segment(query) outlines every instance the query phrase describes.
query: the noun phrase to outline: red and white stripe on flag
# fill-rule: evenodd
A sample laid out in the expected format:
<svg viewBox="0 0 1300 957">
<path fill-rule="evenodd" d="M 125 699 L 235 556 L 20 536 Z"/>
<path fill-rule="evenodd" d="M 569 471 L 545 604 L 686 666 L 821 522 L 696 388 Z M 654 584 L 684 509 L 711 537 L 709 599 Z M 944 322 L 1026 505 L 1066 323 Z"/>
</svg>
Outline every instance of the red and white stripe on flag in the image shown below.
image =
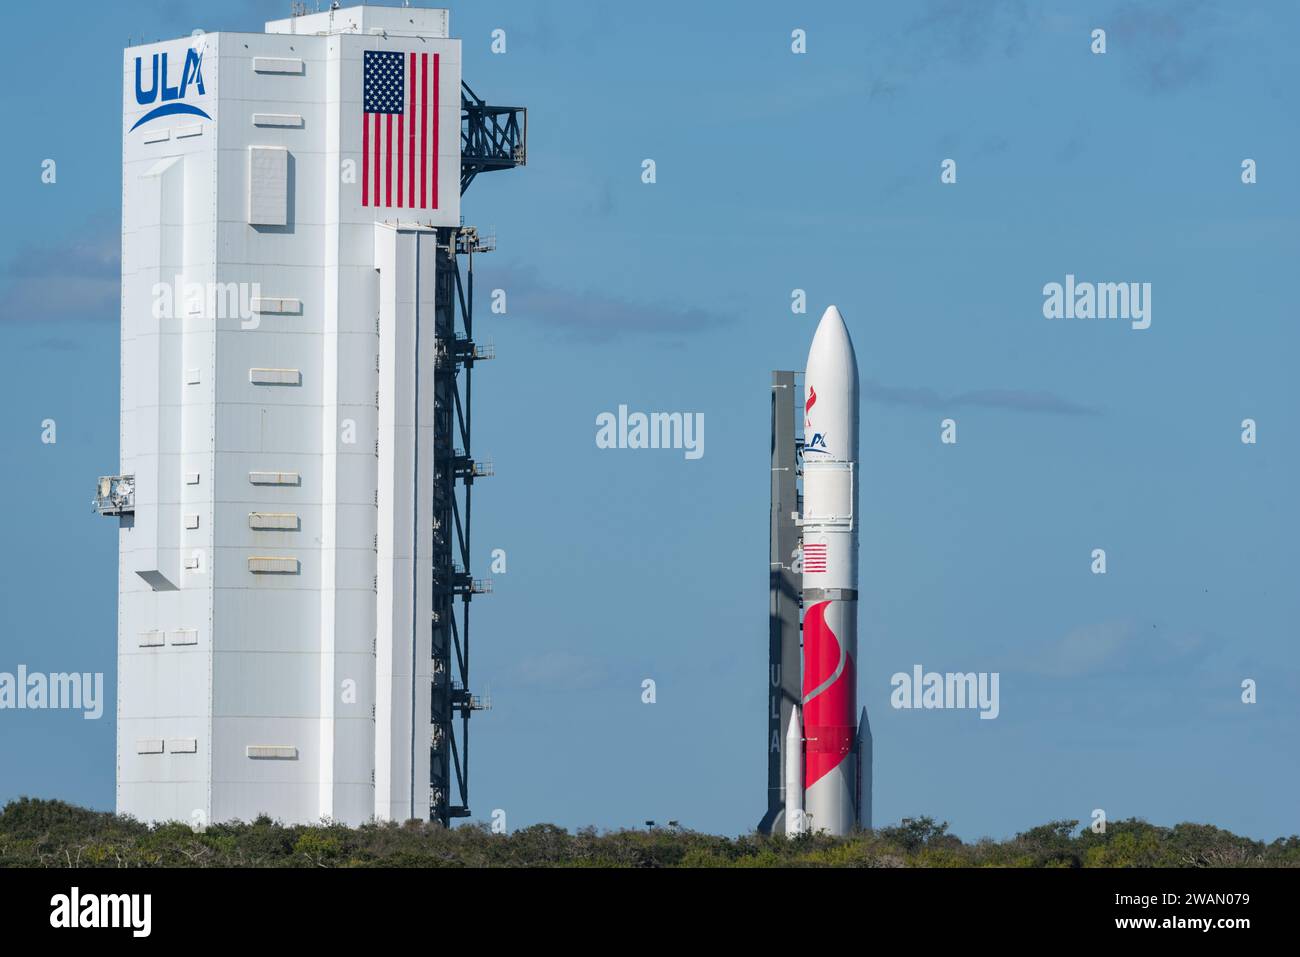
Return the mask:
<svg viewBox="0 0 1300 957">
<path fill-rule="evenodd" d="M 422 209 L 438 209 L 438 176 L 440 55 L 418 52 L 364 51 L 361 153 L 362 206 Z"/>
<path fill-rule="evenodd" d="M 823 543 L 810 543 L 803 546 L 803 572 L 808 573 L 823 573 L 827 571 L 827 545 Z"/>
</svg>

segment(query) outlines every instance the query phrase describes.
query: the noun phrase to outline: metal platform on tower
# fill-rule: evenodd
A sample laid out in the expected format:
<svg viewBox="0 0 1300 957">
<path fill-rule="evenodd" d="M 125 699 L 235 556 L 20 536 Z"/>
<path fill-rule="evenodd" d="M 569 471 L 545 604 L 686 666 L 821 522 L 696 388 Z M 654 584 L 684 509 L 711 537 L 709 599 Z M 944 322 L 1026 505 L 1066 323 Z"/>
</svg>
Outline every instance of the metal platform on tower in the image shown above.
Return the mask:
<svg viewBox="0 0 1300 957">
<path fill-rule="evenodd" d="M 495 346 L 476 344 L 473 331 L 474 255 L 495 250 L 496 237 L 465 226 L 439 229 L 436 331 L 438 346 L 435 374 L 435 469 L 433 513 L 434 569 L 434 605 L 432 611 L 432 724 L 430 787 L 430 817 L 446 825 L 454 818 L 469 817 L 469 721 L 473 712 L 490 708 L 490 699 L 469 692 L 470 642 L 470 607 L 473 596 L 492 592 L 492 579 L 475 579 L 471 573 L 471 506 L 474 481 L 493 475 L 492 463 L 472 457 L 472 380 L 475 364 L 495 357 Z M 526 108 L 490 106 L 462 82 L 462 155 L 460 188 L 462 195 L 478 174 L 526 165 Z"/>
</svg>

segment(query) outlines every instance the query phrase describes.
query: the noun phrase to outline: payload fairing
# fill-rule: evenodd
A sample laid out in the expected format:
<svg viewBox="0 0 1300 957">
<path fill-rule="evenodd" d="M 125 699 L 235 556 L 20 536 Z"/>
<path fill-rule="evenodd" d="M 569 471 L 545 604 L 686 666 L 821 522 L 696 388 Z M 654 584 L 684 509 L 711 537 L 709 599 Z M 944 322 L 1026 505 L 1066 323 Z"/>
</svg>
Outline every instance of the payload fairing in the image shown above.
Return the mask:
<svg viewBox="0 0 1300 957">
<path fill-rule="evenodd" d="M 786 744 L 786 833 L 792 837 L 806 829 L 840 835 L 871 826 L 871 739 L 865 709 L 857 715 L 857 615 L 859 443 L 858 438 L 859 383 L 855 352 L 844 321 L 837 308 L 831 305 L 820 319 L 809 353 L 804 380 L 804 421 L 802 542 L 803 656 L 802 709 L 796 709 Z M 802 793 L 792 793 L 791 782 L 802 780 Z M 800 734 L 793 726 L 802 723 L 803 748 L 799 748 Z M 802 764 L 802 776 L 791 773 Z"/>
</svg>

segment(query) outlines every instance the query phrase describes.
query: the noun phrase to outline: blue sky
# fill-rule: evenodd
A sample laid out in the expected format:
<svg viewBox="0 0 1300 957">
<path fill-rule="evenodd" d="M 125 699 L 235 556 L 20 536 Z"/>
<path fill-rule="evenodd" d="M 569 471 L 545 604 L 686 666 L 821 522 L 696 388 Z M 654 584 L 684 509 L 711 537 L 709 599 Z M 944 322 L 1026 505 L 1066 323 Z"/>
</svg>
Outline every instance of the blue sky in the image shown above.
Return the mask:
<svg viewBox="0 0 1300 957">
<path fill-rule="evenodd" d="M 506 548 L 509 569 L 475 608 L 474 682 L 495 704 L 474 720 L 472 807 L 481 819 L 501 807 L 513 828 L 540 821 L 616 828 L 652 818 L 730 834 L 751 829 L 764 810 L 768 383 L 771 368 L 800 368 L 821 309 L 838 303 L 853 334 L 864 384 L 860 690 L 874 725 L 876 822 L 929 813 L 964 837 L 1005 836 L 1051 819 L 1140 816 L 1164 825 L 1194 819 L 1266 839 L 1296 832 L 1300 707 L 1295 477 L 1300 469 L 1294 280 L 1299 206 L 1295 4 L 1006 2 L 655 4 L 473 2 L 451 7 L 469 84 L 490 100 L 529 106 L 529 167 L 478 178 L 464 200 L 466 222 L 496 229 L 500 250 L 479 261 L 478 287 L 507 290 L 508 315 L 480 314 L 478 333 L 499 351 L 475 382 L 475 451 L 495 461 L 496 476 L 475 487 L 476 572 L 486 575 L 490 549 Z M 0 153 L 7 219 L 0 236 L 0 438 L 10 499 L 0 560 L 0 669 L 103 671 L 115 687 L 115 532 L 88 509 L 94 477 L 117 466 L 120 51 L 129 39 L 259 28 L 287 3 L 77 3 L 77 31 L 54 31 L 38 7 L 10 9 L 7 28 L 22 39 L 0 65 L 9 146 Z M 25 793 L 111 808 L 114 788 L 113 724 L 71 713 L 0 711 L 0 801 Z M 1000 672 L 1001 715 L 891 709 L 889 677 L 918 663 L 928 670 Z M 1152 326 L 1044 319 L 1042 287 L 1065 278 L 1152 283 Z M 595 417 L 618 408 L 704 413 L 706 455 L 596 448 Z M 940 444 L 939 421 L 957 419 L 958 444 Z M 1108 574 L 1090 574 L 1092 549 L 1107 549 Z M 58 160 L 58 184 L 40 183 L 43 158 Z M 57 445 L 39 442 L 44 418 L 58 421 Z M 1258 184 L 1241 184 L 1242 159 L 1258 162 Z M 1258 444 L 1239 441 L 1245 417 L 1258 421 Z M 1107 53 L 1091 54 L 1089 33 L 1107 29 Z M 792 29 L 807 30 L 807 54 L 790 53 Z M 944 158 L 957 160 L 957 184 L 939 183 Z M 808 314 L 791 314 L 794 288 L 807 290 Z M 1244 678 L 1258 681 L 1258 703 L 1240 702 Z M 657 703 L 641 703 L 642 679 L 657 681 Z M 507 53 L 489 52 L 494 28 L 506 30 Z M 640 182 L 644 158 L 656 160 L 657 183 Z"/>
</svg>

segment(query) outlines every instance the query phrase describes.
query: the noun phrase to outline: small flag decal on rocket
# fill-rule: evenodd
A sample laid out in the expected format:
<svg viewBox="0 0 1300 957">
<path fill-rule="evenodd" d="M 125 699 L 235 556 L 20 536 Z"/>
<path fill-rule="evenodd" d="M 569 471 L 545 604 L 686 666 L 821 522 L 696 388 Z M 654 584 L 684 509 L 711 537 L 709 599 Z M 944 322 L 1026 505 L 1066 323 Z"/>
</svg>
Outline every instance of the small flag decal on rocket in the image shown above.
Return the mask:
<svg viewBox="0 0 1300 957">
<path fill-rule="evenodd" d="M 827 569 L 827 547 L 825 543 L 816 544 L 810 543 L 803 546 L 803 570 L 805 574 L 812 573 L 825 573 Z"/>
</svg>

